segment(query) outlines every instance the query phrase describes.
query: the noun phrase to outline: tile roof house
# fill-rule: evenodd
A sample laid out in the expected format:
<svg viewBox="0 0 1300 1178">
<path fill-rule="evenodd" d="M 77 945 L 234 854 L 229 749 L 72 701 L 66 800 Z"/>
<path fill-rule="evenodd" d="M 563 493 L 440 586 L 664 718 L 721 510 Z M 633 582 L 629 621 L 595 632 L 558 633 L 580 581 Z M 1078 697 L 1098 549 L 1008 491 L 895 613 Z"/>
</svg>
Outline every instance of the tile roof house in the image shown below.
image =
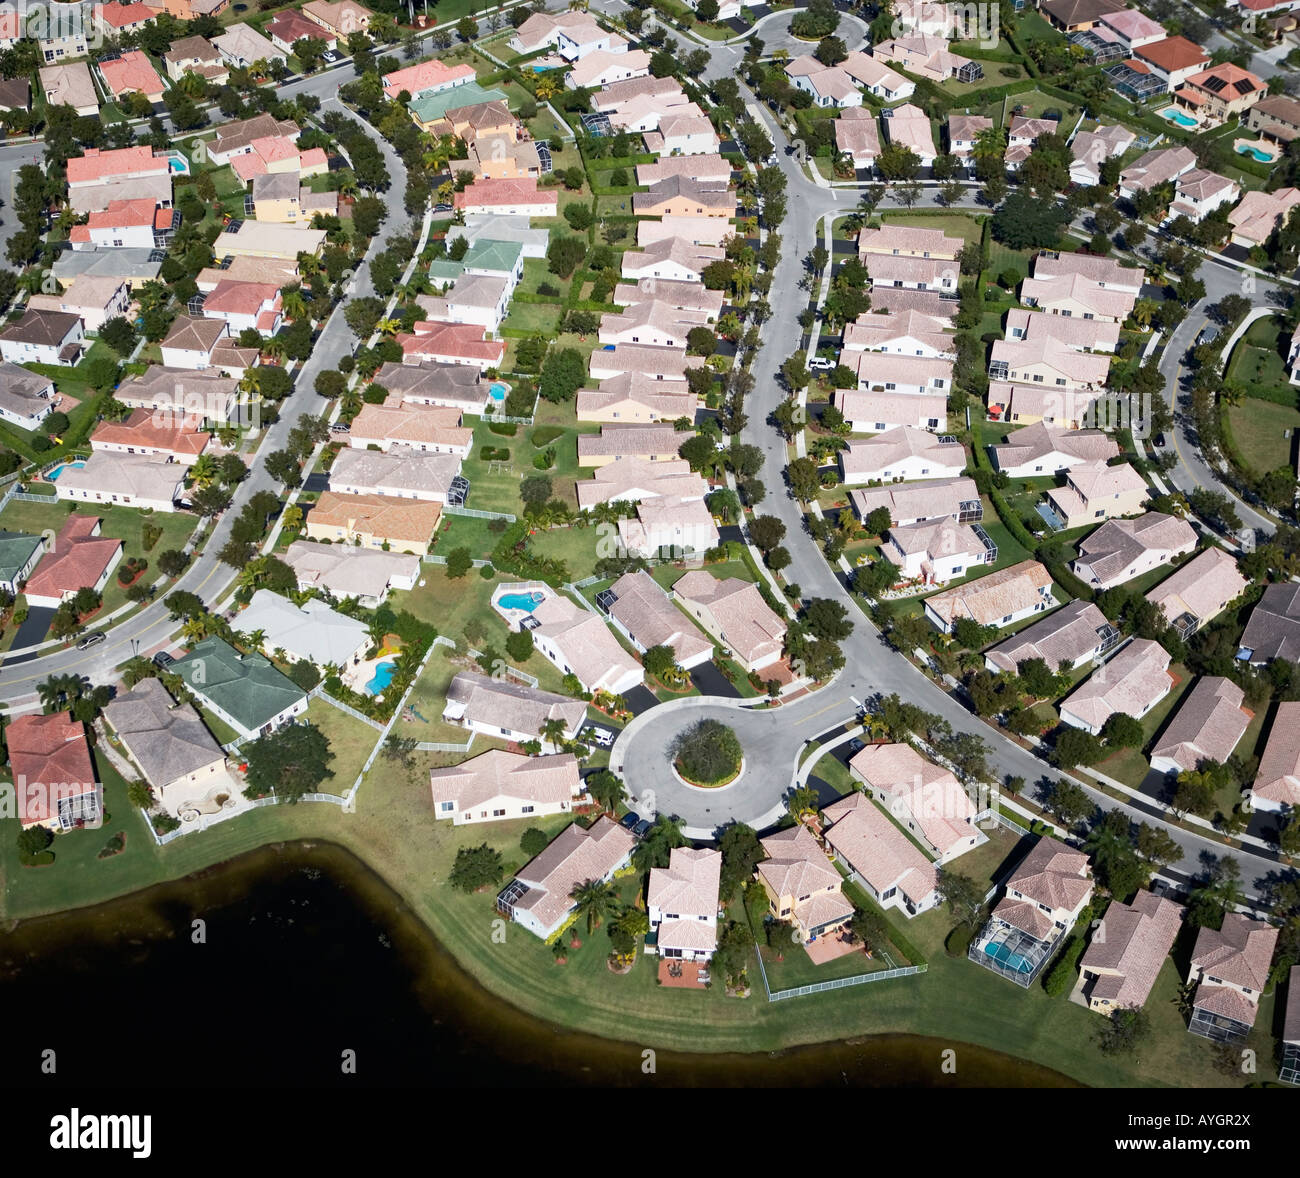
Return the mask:
<svg viewBox="0 0 1300 1178">
<path fill-rule="evenodd" d="M 1119 447 L 1112 436 L 1101 430 L 1061 430 L 1039 422 L 1011 432 L 1004 443 L 992 445 L 988 448 L 995 468 L 1013 479 L 1026 479 L 1052 475 L 1084 463 L 1109 460 L 1119 454 Z"/>
<path fill-rule="evenodd" d="M 646 77 L 650 71 L 650 54 L 643 50 L 625 49 L 621 51 L 596 51 L 588 54 L 572 66 L 564 76 L 565 85 L 572 89 L 597 88 L 616 82 Z"/>
<path fill-rule="evenodd" d="M 279 728 L 307 710 L 308 698 L 305 692 L 283 674 L 265 657 L 255 654 L 241 654 L 219 637 L 213 636 L 200 641 L 185 655 L 173 663 L 169 670 L 181 677 L 189 691 L 196 696 L 219 718 L 246 739 L 253 739 Z"/>
<path fill-rule="evenodd" d="M 99 96 L 87 63 L 82 60 L 44 66 L 39 69 L 39 82 L 49 106 L 68 105 L 80 116 L 93 116 L 99 113 Z"/>
<path fill-rule="evenodd" d="M 643 667 L 623 649 L 605 624 L 596 614 L 573 603 L 569 598 L 549 593 L 532 613 L 539 625 L 531 631 L 537 649 L 564 674 L 574 674 L 586 692 L 604 690 L 617 695 L 643 682 Z"/>
<path fill-rule="evenodd" d="M 943 633 L 950 633 L 957 619 L 969 618 L 981 625 L 1005 626 L 1051 608 L 1056 604 L 1052 591 L 1052 580 L 1046 569 L 1036 561 L 1027 560 L 928 597 L 924 602 L 925 617 Z"/>
<path fill-rule="evenodd" d="M 164 367 L 199 370 L 211 367 L 212 354 L 219 341 L 228 335 L 228 325 L 222 320 L 194 317 L 182 314 L 178 316 L 160 346 Z"/>
<path fill-rule="evenodd" d="M 319 590 L 339 600 L 354 596 L 364 606 L 375 606 L 381 603 L 391 590 L 412 590 L 419 578 L 421 566 L 419 556 L 297 540 L 290 545 L 283 558 L 296 573 L 299 590 Z"/>
<path fill-rule="evenodd" d="M 787 626 L 786 620 L 778 615 L 767 605 L 755 584 L 734 578 L 717 578 L 705 570 L 691 570 L 678 579 L 672 586 L 674 600 L 700 623 L 702 628 L 727 648 L 747 672 L 758 672 L 780 660 Z"/>
<path fill-rule="evenodd" d="M 650 868 L 647 890 L 647 907 L 651 931 L 646 941 L 646 951 L 666 958 L 702 962 L 710 961 L 716 946 L 716 925 L 718 913 L 722 856 L 719 850 L 676 847 L 671 850 L 668 868 Z"/>
<path fill-rule="evenodd" d="M 1226 204 L 1234 204 L 1239 200 L 1242 191 L 1240 185 L 1228 178 L 1208 170 L 1197 168 L 1182 174 L 1175 182 L 1175 195 L 1166 215 L 1164 224 L 1183 216 L 1195 224 L 1201 222 L 1216 209 Z"/>
<path fill-rule="evenodd" d="M 347 494 L 325 491 L 311 508 L 306 521 L 306 534 L 309 539 L 356 544 L 359 540 L 361 547 L 382 548 L 386 545 L 393 550 L 424 555 L 436 533 L 442 510 L 440 503 L 409 499 L 394 500 L 378 494 Z"/>
<path fill-rule="evenodd" d="M 310 0 L 302 7 L 302 15 L 336 38 L 346 39 L 352 34 L 369 32 L 372 12 L 354 0 Z"/>
<path fill-rule="evenodd" d="M 1187 147 L 1177 146 L 1168 148 L 1157 148 L 1147 152 L 1121 172 L 1119 191 L 1122 198 L 1132 201 L 1139 192 L 1148 191 L 1174 181 L 1197 166 L 1194 154 Z"/>
<path fill-rule="evenodd" d="M 905 392 L 863 391 L 859 389 L 837 389 L 832 392 L 832 404 L 842 412 L 854 433 L 875 433 L 905 427 L 937 431 L 945 427 L 947 420 L 947 395 L 939 392 L 921 395 Z"/>
<path fill-rule="evenodd" d="M 1071 570 L 1088 585 L 1104 590 L 1123 583 L 1193 551 L 1197 543 L 1197 532 L 1184 520 L 1164 513 L 1148 512 L 1133 519 L 1111 519 L 1078 543 L 1079 556 L 1071 562 Z"/>
<path fill-rule="evenodd" d="M 297 10 L 290 8 L 277 13 L 265 26 L 265 33 L 276 46 L 286 52 L 291 52 L 294 44 L 305 37 L 321 40 L 327 49 L 334 50 L 337 44 L 337 38 Z"/>
<path fill-rule="evenodd" d="M 99 332 L 109 319 L 128 315 L 131 305 L 130 288 L 124 279 L 105 277 L 85 277 L 61 294 L 38 294 L 28 297 L 28 310 L 64 313 L 77 316 L 85 331 Z M 160 215 L 166 218 L 169 226 L 172 214 L 169 210 L 160 210 Z"/>
<path fill-rule="evenodd" d="M 937 156 L 929 117 L 911 102 L 892 108 L 889 118 L 882 121 L 889 142 L 910 150 L 916 157 L 922 167 L 931 166 Z"/>
<path fill-rule="evenodd" d="M 681 499 L 703 499 L 709 492 L 708 483 L 697 473 L 690 471 L 688 463 L 682 459 L 658 461 L 629 457 L 598 467 L 593 473 L 593 478 L 576 482 L 579 507 L 583 511 L 599 504 L 631 500 L 642 501 L 666 496 Z"/>
<path fill-rule="evenodd" d="M 99 63 L 98 70 L 107 88 L 115 99 L 131 93 L 140 93 L 154 102 L 161 101 L 166 86 L 153 67 L 147 55 L 142 50 L 123 50 L 117 58 Z"/>
<path fill-rule="evenodd" d="M 1139 64 L 1145 66 L 1163 82 L 1167 91 L 1174 91 L 1192 76 L 1202 71 L 1209 63 L 1210 58 L 1205 49 L 1184 37 L 1176 35 L 1135 48 L 1133 56 Z"/>
<path fill-rule="evenodd" d="M 1040 6 L 1042 12 L 1055 27 L 1067 33 L 1088 30 L 1105 17 L 1121 10 L 1123 6 L 1113 0 L 1044 0 Z"/>
<path fill-rule="evenodd" d="M 883 908 L 894 908 L 910 918 L 937 905 L 939 901 L 935 866 L 866 794 L 854 791 L 824 809 L 823 818 L 829 825 L 825 837 L 836 858 Z"/>
<path fill-rule="evenodd" d="M 699 399 L 686 382 L 671 380 L 658 381 L 642 373 L 630 371 L 600 382 L 599 389 L 578 389 L 575 409 L 578 422 L 618 423 L 622 422 L 639 423 L 674 422 L 682 416 L 694 421 L 699 408 Z"/>
<path fill-rule="evenodd" d="M 103 421 L 90 436 L 92 449 L 129 454 L 162 455 L 184 465 L 190 465 L 205 452 L 212 435 L 199 430 L 199 418 L 189 418 L 137 408 L 122 422 Z"/>
<path fill-rule="evenodd" d="M 918 397 L 944 393 L 953 386 L 953 362 L 944 358 L 929 358 L 922 356 L 907 356 L 871 351 L 841 353 L 841 363 L 852 370 L 858 379 L 858 391 L 877 393 L 901 393 Z"/>
<path fill-rule="evenodd" d="M 1247 110 L 1268 93 L 1267 84 L 1257 75 L 1231 62 L 1223 62 L 1191 75 L 1174 92 L 1175 105 L 1194 114 L 1202 128 L 1217 126 L 1231 117 L 1241 118 Z"/>
<path fill-rule="evenodd" d="M 1109 373 L 1110 357 L 1103 354 L 1081 353 L 1056 338 L 1036 334 L 1033 339 L 999 339 L 992 344 L 989 372 L 990 378 L 1023 383 L 1040 383 L 1057 387 L 1067 386 L 1100 389 L 1104 386 Z"/>
<path fill-rule="evenodd" d="M 474 213 L 488 213 L 534 217 L 554 217 L 557 213 L 557 192 L 552 189 L 547 190 L 539 189 L 536 178 L 504 179 L 478 179 L 461 191 L 452 195 L 455 208 L 468 215 Z"/>
<path fill-rule="evenodd" d="M 849 156 L 855 169 L 871 168 L 882 150 L 878 124 L 874 111 L 858 107 L 847 110 L 833 124 L 837 153 Z"/>
<path fill-rule="evenodd" d="M 1231 243 L 1248 249 L 1257 246 L 1264 246 L 1272 235 L 1283 223 L 1294 207 L 1300 203 L 1300 188 L 1286 187 L 1268 193 L 1254 190 L 1246 192 L 1238 206 L 1229 212 L 1228 219 L 1233 229 Z"/>
<path fill-rule="evenodd" d="M 1241 688 L 1225 677 L 1204 676 L 1180 703 L 1178 709 L 1154 745 L 1151 755 L 1151 766 L 1155 771 L 1176 774 L 1197 769 L 1202 761 L 1211 761 L 1224 765 L 1247 730 L 1252 714 L 1243 707 L 1244 694 Z"/>
<path fill-rule="evenodd" d="M 599 468 L 613 462 L 624 462 L 634 459 L 652 463 L 675 462 L 680 459 L 680 446 L 694 434 L 690 431 L 679 431 L 669 424 L 605 424 L 599 434 L 578 434 L 577 439 L 578 466 Z"/>
<path fill-rule="evenodd" d="M 976 826 L 976 806 L 951 771 L 925 759 L 909 743 L 867 744 L 848 761 L 851 774 L 865 784 L 867 794 L 880 800 L 895 820 L 922 842 L 937 864 L 948 862 L 985 841 L 986 837 Z"/>
<path fill-rule="evenodd" d="M 1267 585 L 1263 594 L 1252 610 L 1241 639 L 1238 656 L 1254 666 L 1261 666 L 1276 658 L 1292 662 L 1300 662 L 1300 585 L 1290 581 Z"/>
<path fill-rule="evenodd" d="M 651 186 L 675 175 L 687 175 L 703 183 L 715 183 L 725 187 L 729 185 L 733 169 L 729 161 L 717 153 L 695 154 L 689 157 L 677 156 L 667 156 L 650 163 L 644 163 L 636 165 L 636 178 L 639 185 Z"/>
<path fill-rule="evenodd" d="M 455 675 L 448 687 L 442 717 L 444 722 L 463 726 L 478 734 L 518 743 L 537 740 L 545 753 L 560 751 L 543 733 L 549 721 L 557 721 L 562 725 L 564 739 L 573 739 L 586 722 L 586 705 L 583 701 L 521 684 L 472 672 L 462 671 Z"/>
<path fill-rule="evenodd" d="M 669 556 L 678 559 L 694 554 L 701 554 L 719 546 L 720 536 L 708 505 L 700 498 L 663 495 L 637 505 L 635 519 L 619 519 L 617 526 L 621 547 L 631 556 L 646 558 Z"/>
<path fill-rule="evenodd" d="M 786 74 L 794 88 L 811 96 L 814 105 L 820 108 L 861 108 L 863 100 L 862 91 L 854 79 L 841 66 L 827 66 L 809 54 L 804 54 L 790 60 L 785 67 Z"/>
<path fill-rule="evenodd" d="M 262 113 L 249 118 L 219 125 L 208 145 L 208 155 L 216 164 L 228 164 L 237 155 L 254 153 L 254 144 L 260 140 L 283 138 L 295 140 L 300 132 L 298 125 L 290 120 L 279 120 L 267 113 Z"/>
<path fill-rule="evenodd" d="M 1250 583 L 1239 571 L 1235 558 L 1220 548 L 1209 548 L 1185 564 L 1147 594 L 1146 599 L 1161 607 L 1168 623 L 1174 626 L 1185 639 L 1214 618 L 1245 591 Z"/>
<path fill-rule="evenodd" d="M 1099 922 L 1080 961 L 1079 994 L 1090 1010 L 1106 1016 L 1119 1009 L 1144 1006 L 1181 927 L 1186 908 L 1148 890 L 1140 890 L 1129 905 L 1113 900 Z"/>
<path fill-rule="evenodd" d="M 84 326 L 80 316 L 56 311 L 30 309 L 25 311 L 20 320 L 0 331 L 0 359 L 15 364 L 34 363 L 66 367 L 74 366 L 80 360 L 84 336 Z"/>
<path fill-rule="evenodd" d="M 1050 388 L 1040 385 L 1027 385 L 1001 381 L 990 381 L 988 397 L 990 419 L 1025 424 L 1042 423 L 1064 429 L 1078 429 L 1089 425 L 1097 419 L 1096 405 L 1105 394 L 1101 391 L 1075 388 Z"/>
<path fill-rule="evenodd" d="M 1253 809 L 1275 812 L 1300 809 L 1300 702 L 1283 701 L 1278 704 L 1269 734 L 1251 790 L 1251 801 Z"/>
<path fill-rule="evenodd" d="M 841 891 L 841 876 L 807 827 L 801 824 L 768 836 L 760 841 L 768 857 L 757 865 L 757 877 L 769 899 L 769 911 L 777 922 L 793 924 L 805 943 L 833 932 L 851 919 L 854 912 L 853 904 Z"/>
<path fill-rule="evenodd" d="M 102 796 L 92 763 L 84 724 L 74 720 L 68 712 L 56 712 L 48 715 L 22 714 L 11 719 L 5 728 L 5 745 L 14 786 L 17 815 L 23 828 L 40 825 L 56 831 L 65 831 L 97 822 L 102 818 Z"/>
<path fill-rule="evenodd" d="M 469 83 L 477 77 L 473 65 L 465 64 L 450 66 L 441 60 L 433 59 L 383 75 L 382 79 L 385 96 L 394 101 L 404 91 L 412 98 L 417 98 L 429 93 L 441 92 Z"/>
<path fill-rule="evenodd" d="M 373 445 L 385 452 L 396 449 L 409 456 L 408 451 L 452 454 L 462 458 L 468 456 L 473 434 L 472 430 L 462 426 L 462 410 L 457 407 L 415 404 L 404 400 L 395 403 L 391 397 L 382 405 L 366 404 L 352 422 L 348 438 L 350 447 L 362 450 Z"/>
<path fill-rule="evenodd" d="M 707 325 L 709 317 L 705 312 L 676 310 L 665 303 L 651 300 L 642 302 L 621 313 L 606 313 L 602 315 L 597 340 L 602 344 L 635 344 L 664 347 L 685 347 L 690 329 Z"/>
<path fill-rule="evenodd" d="M 261 633 L 260 647 L 291 663 L 302 661 L 321 667 L 332 665 L 342 668 L 358 665 L 372 644 L 365 623 L 340 613 L 318 599 L 309 599 L 300 606 L 269 590 L 259 589 L 253 595 L 247 607 L 232 620 L 232 629 L 246 636 Z"/>
<path fill-rule="evenodd" d="M 853 484 L 880 481 L 946 479 L 960 476 L 967 466 L 967 453 L 961 443 L 950 437 L 938 437 L 926 431 L 902 426 L 863 440 L 852 440 L 838 454 L 843 482 Z"/>
<path fill-rule="evenodd" d="M 559 933 L 576 905 L 570 894 L 575 887 L 584 883 L 609 879 L 629 861 L 636 840 L 632 834 L 603 814 L 588 830 L 575 823 L 565 828 L 544 851 L 522 868 L 497 898 L 496 909 L 545 941 Z"/>
<path fill-rule="evenodd" d="M 1093 885 L 1086 855 L 1049 836 L 1041 837 L 1005 883 L 1005 894 L 968 950 L 969 959 L 1027 989 L 1050 959 L 1055 948 L 1092 897 Z"/>
<path fill-rule="evenodd" d="M 709 661 L 713 652 L 713 644 L 700 633 L 645 569 L 622 574 L 600 597 L 600 604 L 616 629 L 642 654 L 652 647 L 664 646 L 670 649 L 678 665 L 688 670 Z"/>
<path fill-rule="evenodd" d="M 674 175 L 663 179 L 643 193 L 634 193 L 632 197 L 633 213 L 638 216 L 691 216 L 729 218 L 736 216 L 736 195 L 729 189 L 719 187 L 712 183 L 701 183 L 688 176 Z"/>
<path fill-rule="evenodd" d="M 927 520 L 953 516 L 963 523 L 977 522 L 983 518 L 983 506 L 974 480 L 966 477 L 928 480 L 916 483 L 889 484 L 873 488 L 855 488 L 850 493 L 850 504 L 855 513 L 864 524 L 873 512 L 883 507 L 889 511 L 891 525 L 902 526 Z"/>
<path fill-rule="evenodd" d="M 658 240 L 637 251 L 629 250 L 624 252 L 621 263 L 621 276 L 626 279 L 668 279 L 677 281 L 698 283 L 702 281 L 702 273 L 712 262 L 722 260 L 725 256 L 724 250 L 715 246 L 697 245 L 682 237 L 673 236 Z"/>
<path fill-rule="evenodd" d="M 1269 973 L 1280 930 L 1264 921 L 1255 920 L 1234 911 L 1224 915 L 1221 931 L 1201 926 L 1192 952 L 1187 981 L 1197 986 L 1192 998 L 1192 1014 L 1188 1028 L 1189 1032 L 1218 1042 L 1239 1043 L 1245 1040 L 1257 1017 L 1259 997 L 1268 983 Z"/>
<path fill-rule="evenodd" d="M 898 314 L 881 314 L 875 311 L 843 326 L 843 348 L 847 351 L 880 351 L 893 354 L 934 359 L 939 358 L 956 359 L 954 337 L 945 331 L 946 322 L 916 310 L 906 310 Z"/>
<path fill-rule="evenodd" d="M 1006 331 L 1007 339 L 1012 341 L 1027 340 L 1034 343 L 1052 341 L 1079 352 L 1096 353 L 1113 353 L 1118 345 L 1121 329 L 1117 323 L 1055 315 L 1023 308 L 1013 308 L 1007 312 Z"/>
<path fill-rule="evenodd" d="M 168 813 L 179 818 L 219 809 L 218 796 L 238 788 L 227 769 L 225 753 L 189 703 L 177 704 L 157 678 L 144 678 L 130 692 L 120 693 L 104 708 L 104 717 Z"/>
<path fill-rule="evenodd" d="M 1136 141 L 1136 134 L 1127 128 L 1117 125 L 1099 125 L 1095 130 L 1079 132 L 1071 142 L 1072 160 L 1069 171 L 1071 181 L 1086 188 L 1100 184 L 1102 164 L 1121 155 Z"/>
<path fill-rule="evenodd" d="M 29 431 L 38 427 L 60 401 L 53 380 L 8 362 L 0 362 L 0 420 Z"/>
<path fill-rule="evenodd" d="M 1082 275 L 1061 274 L 1046 279 L 1038 276 L 1027 277 L 1021 284 L 1020 300 L 1030 307 L 1040 308 L 1050 314 L 1121 323 L 1130 315 L 1137 301 L 1137 294 L 1128 291 L 1110 289 Z"/>
<path fill-rule="evenodd" d="M 438 819 L 451 818 L 454 825 L 539 817 L 568 812 L 582 792 L 577 760 L 571 753 L 534 757 L 498 749 L 493 749 L 455 766 L 431 769 L 429 774 L 435 815 Z"/>
<path fill-rule="evenodd" d="M 386 362 L 373 378 L 374 382 L 389 391 L 390 398 L 400 397 L 404 402 L 415 405 L 439 405 L 471 413 L 481 413 L 487 394 L 480 372 L 470 366 L 438 363 L 414 365 Z"/>
<path fill-rule="evenodd" d="M 69 516 L 48 550 L 28 580 L 24 592 L 28 605 L 54 608 L 86 586 L 101 591 L 111 572 L 117 565 L 123 553 L 123 542 L 119 539 L 100 536 L 101 520 L 97 517 L 74 514 Z"/>
<path fill-rule="evenodd" d="M 978 525 L 960 523 L 952 517 L 906 525 L 889 527 L 887 541 L 881 547 L 881 555 L 899 568 L 903 580 L 920 580 L 927 584 L 942 584 L 970 573 L 980 565 L 996 563 L 998 549 Z"/>
<path fill-rule="evenodd" d="M 1051 280 L 1060 277 L 1081 277 L 1107 289 L 1119 290 L 1136 295 L 1146 280 L 1145 272 L 1139 267 L 1130 267 L 1114 259 L 1085 253 L 1043 250 L 1034 257 L 1034 278 Z"/>
<path fill-rule="evenodd" d="M 1132 641 L 1096 670 L 1059 705 L 1061 722 L 1097 735 L 1110 716 L 1118 713 L 1141 719 L 1167 695 L 1175 683 L 1175 677 L 1169 673 L 1170 655 L 1154 640 L 1137 638 Z"/>
<path fill-rule="evenodd" d="M 405 446 L 398 446 L 387 452 L 371 450 L 345 449 L 338 454 L 329 471 L 329 489 L 344 496 L 375 496 L 419 500 L 434 504 L 446 504 L 460 470 L 461 461 L 458 455 L 447 453 L 424 453 Z"/>
<path fill-rule="evenodd" d="M 287 54 L 266 37 L 245 22 L 236 22 L 227 26 L 224 32 L 212 38 L 212 43 L 226 62 L 232 67 L 247 68 L 258 62 L 268 63 L 277 60 L 287 65 Z"/>
<path fill-rule="evenodd" d="M 1047 490 L 1046 496 L 1066 530 L 1094 522 L 1137 513 L 1149 497 L 1150 489 L 1141 475 L 1127 463 L 1112 465 L 1099 461 L 1080 463 L 1066 471 L 1066 486 Z"/>
<path fill-rule="evenodd" d="M 976 82 L 983 77 L 983 67 L 977 62 L 950 51 L 947 47 L 949 43 L 946 38 L 922 32 L 879 42 L 872 47 L 872 56 L 878 60 L 897 64 L 910 73 L 939 84 L 952 79 L 966 83 Z"/>
<path fill-rule="evenodd" d="M 453 364 L 476 368 L 481 372 L 500 365 L 505 353 L 505 341 L 488 339 L 484 328 L 472 323 L 458 324 L 434 321 L 416 321 L 412 333 L 398 333 L 394 338 L 403 351 L 403 364 Z"/>
<path fill-rule="evenodd" d="M 0 590 L 15 597 L 21 592 L 21 586 L 26 580 L 45 550 L 46 541 L 44 537 L 0 529 Z"/>
<path fill-rule="evenodd" d="M 990 672 L 1016 673 L 1020 663 L 1037 658 L 1042 660 L 1054 673 L 1064 664 L 1073 669 L 1100 658 L 1120 640 L 1121 635 L 1092 602 L 1073 600 L 986 652 L 985 665 Z"/>
</svg>

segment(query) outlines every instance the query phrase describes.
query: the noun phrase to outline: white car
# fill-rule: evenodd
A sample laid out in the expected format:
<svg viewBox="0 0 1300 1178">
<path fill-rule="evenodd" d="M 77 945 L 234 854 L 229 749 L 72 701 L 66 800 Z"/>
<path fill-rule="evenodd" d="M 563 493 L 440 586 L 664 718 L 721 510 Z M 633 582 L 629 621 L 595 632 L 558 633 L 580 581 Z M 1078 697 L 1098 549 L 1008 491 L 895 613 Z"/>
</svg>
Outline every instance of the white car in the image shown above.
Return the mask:
<svg viewBox="0 0 1300 1178">
<path fill-rule="evenodd" d="M 829 359 L 818 357 L 813 357 L 808 362 L 808 369 L 818 371 L 828 371 L 833 370 L 836 366 L 836 362 Z"/>
</svg>

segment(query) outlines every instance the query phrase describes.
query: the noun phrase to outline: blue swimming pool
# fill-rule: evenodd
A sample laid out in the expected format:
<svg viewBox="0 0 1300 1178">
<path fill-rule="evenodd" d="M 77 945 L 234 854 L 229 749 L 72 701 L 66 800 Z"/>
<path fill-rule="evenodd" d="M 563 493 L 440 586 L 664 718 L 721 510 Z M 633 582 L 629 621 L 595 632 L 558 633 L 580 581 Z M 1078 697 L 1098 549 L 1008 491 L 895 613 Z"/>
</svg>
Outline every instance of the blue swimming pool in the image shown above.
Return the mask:
<svg viewBox="0 0 1300 1178">
<path fill-rule="evenodd" d="M 79 469 L 85 467 L 85 461 L 79 460 L 75 460 L 70 463 L 65 463 L 59 465 L 49 472 L 47 478 L 52 481 L 56 481 L 64 470 L 69 466 Z"/>
<path fill-rule="evenodd" d="M 518 610 L 531 610 L 541 603 L 546 597 L 543 593 L 535 591 L 527 593 L 504 594 L 498 601 L 499 606 L 505 609 Z"/>
<path fill-rule="evenodd" d="M 372 695 L 377 695 L 384 691 L 391 683 L 396 669 L 396 664 L 392 662 L 383 662 L 376 666 L 374 675 L 370 681 L 366 683 L 365 690 Z"/>
<path fill-rule="evenodd" d="M 1199 125 L 1196 119 L 1187 115 L 1173 107 L 1170 107 L 1158 112 L 1159 116 L 1183 128 L 1192 129 Z"/>
<path fill-rule="evenodd" d="M 188 174 L 189 170 L 188 162 L 181 158 L 174 156 L 170 156 L 168 161 L 170 171 L 175 174 Z"/>
<path fill-rule="evenodd" d="M 504 401 L 508 390 L 506 385 L 499 382 L 495 382 L 490 385 L 489 392 L 490 397 L 495 401 L 500 402 Z"/>
<path fill-rule="evenodd" d="M 1027 973 L 1032 972 L 1032 967 L 1025 957 L 1010 951 L 1004 944 L 998 944 L 985 947 L 984 953 L 996 962 L 1016 972 Z"/>
<path fill-rule="evenodd" d="M 1265 152 L 1246 144 L 1241 144 L 1236 149 L 1238 154 L 1250 156 L 1258 162 L 1267 164 L 1275 161 L 1275 156 Z"/>
</svg>

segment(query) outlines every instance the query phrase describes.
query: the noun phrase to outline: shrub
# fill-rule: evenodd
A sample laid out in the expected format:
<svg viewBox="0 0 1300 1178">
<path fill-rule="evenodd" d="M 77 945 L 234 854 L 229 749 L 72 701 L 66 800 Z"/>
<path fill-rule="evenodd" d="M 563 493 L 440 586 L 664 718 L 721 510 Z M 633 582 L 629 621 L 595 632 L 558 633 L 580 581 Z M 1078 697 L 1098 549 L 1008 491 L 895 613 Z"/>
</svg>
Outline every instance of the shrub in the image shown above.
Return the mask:
<svg viewBox="0 0 1300 1178">
<path fill-rule="evenodd" d="M 549 845 L 549 840 L 545 832 L 535 827 L 532 827 L 524 831 L 520 839 L 520 849 L 530 860 L 542 852 Z"/>
<path fill-rule="evenodd" d="M 163 534 L 163 528 L 159 525 L 149 521 L 145 521 L 142 527 L 142 546 L 144 551 L 151 551 Z"/>
<path fill-rule="evenodd" d="M 730 778 L 738 771 L 742 758 L 742 750 L 735 732 L 717 720 L 707 719 L 698 722 L 677 737 L 672 746 L 671 752 L 680 773 L 689 780 L 702 784 L 713 784 Z"/>
</svg>

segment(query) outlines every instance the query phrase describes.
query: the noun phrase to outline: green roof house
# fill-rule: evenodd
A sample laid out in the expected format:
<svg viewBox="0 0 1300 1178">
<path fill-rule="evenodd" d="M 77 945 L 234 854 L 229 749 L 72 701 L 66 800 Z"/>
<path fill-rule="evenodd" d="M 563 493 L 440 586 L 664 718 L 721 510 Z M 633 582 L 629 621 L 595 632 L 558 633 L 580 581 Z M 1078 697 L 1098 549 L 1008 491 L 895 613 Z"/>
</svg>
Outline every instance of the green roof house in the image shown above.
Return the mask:
<svg viewBox="0 0 1300 1178">
<path fill-rule="evenodd" d="M 410 101 L 409 108 L 414 118 L 426 130 L 427 125 L 443 117 L 447 111 L 494 101 L 508 102 L 508 94 L 495 88 L 485 89 L 475 81 L 445 90 L 432 92 Z"/>
<path fill-rule="evenodd" d="M 523 278 L 523 246 L 518 242 L 480 238 L 474 242 L 466 253 L 461 264 L 467 274 L 506 278 L 512 291 Z"/>
<path fill-rule="evenodd" d="M 18 532 L 0 531 L 0 589 L 16 597 L 19 591 L 18 586 L 27 579 L 45 549 L 45 542 L 43 537 Z"/>
<path fill-rule="evenodd" d="M 462 263 L 449 259 L 439 259 L 430 263 L 428 274 L 431 284 L 435 287 L 441 289 L 451 285 L 464 273 L 464 267 Z"/>
<path fill-rule="evenodd" d="M 220 638 L 209 637 L 196 645 L 187 655 L 176 661 L 170 669 L 181 676 L 189 690 L 219 718 L 248 740 L 269 733 L 307 710 L 308 698 L 305 692 L 273 666 L 267 658 L 257 654 L 241 654 Z"/>
</svg>

